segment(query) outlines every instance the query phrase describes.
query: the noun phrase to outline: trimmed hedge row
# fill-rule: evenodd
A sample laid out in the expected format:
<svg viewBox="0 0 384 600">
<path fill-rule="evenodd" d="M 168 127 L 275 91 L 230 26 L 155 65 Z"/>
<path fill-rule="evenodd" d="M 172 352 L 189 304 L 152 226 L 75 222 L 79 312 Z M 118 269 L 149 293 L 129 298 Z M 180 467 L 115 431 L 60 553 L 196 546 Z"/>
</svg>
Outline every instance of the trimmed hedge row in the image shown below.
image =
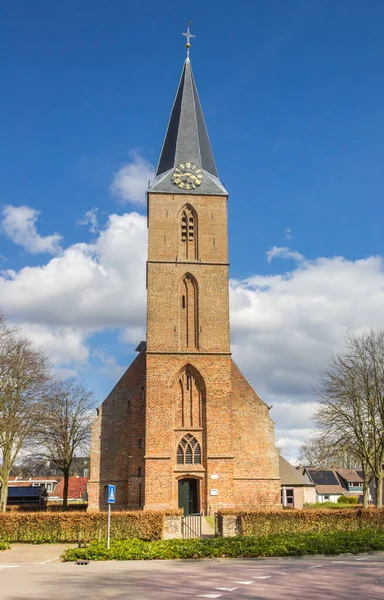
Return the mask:
<svg viewBox="0 0 384 600">
<path fill-rule="evenodd" d="M 237 513 L 240 523 L 240 529 L 243 536 L 262 536 L 277 533 L 306 533 L 348 531 L 357 531 L 367 529 L 384 532 L 384 509 L 360 509 L 347 511 L 343 509 L 337 510 L 308 510 L 243 512 Z M 224 510 L 221 514 L 231 514 Z"/>
<path fill-rule="evenodd" d="M 9 545 L 8 542 L 2 541 L 0 539 L 0 551 L 3 550 L 9 549 Z"/>
<path fill-rule="evenodd" d="M 30 542 L 34 543 L 55 542 L 76 542 L 80 539 L 86 542 L 99 539 L 107 535 L 107 513 L 89 513 L 63 512 L 61 513 L 18 513 L 0 514 L 0 540 L 11 542 Z M 165 512 L 138 511 L 136 512 L 112 512 L 111 517 L 111 536 L 116 539 L 124 539 L 137 538 L 145 540 L 160 540 L 162 537 Z"/>
<path fill-rule="evenodd" d="M 111 541 L 111 549 L 107 550 L 105 540 L 101 542 L 95 542 L 85 548 L 66 550 L 62 556 L 65 561 L 72 561 L 80 559 L 95 560 L 142 560 L 165 559 L 193 559 L 221 557 L 230 558 L 238 558 L 292 556 L 327 554 L 355 553 L 384 550 L 384 533 L 367 530 L 362 531 L 307 534 L 277 534 L 260 537 L 246 537 L 182 540 L 176 540 L 145 542 L 141 540 Z"/>
</svg>

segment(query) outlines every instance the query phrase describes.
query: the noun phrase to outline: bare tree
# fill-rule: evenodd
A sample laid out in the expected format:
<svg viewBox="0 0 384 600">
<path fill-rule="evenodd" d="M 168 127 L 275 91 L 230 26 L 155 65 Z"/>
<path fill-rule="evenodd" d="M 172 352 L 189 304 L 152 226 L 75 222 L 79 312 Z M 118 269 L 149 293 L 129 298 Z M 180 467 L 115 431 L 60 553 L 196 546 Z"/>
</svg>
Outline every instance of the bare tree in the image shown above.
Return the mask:
<svg viewBox="0 0 384 600">
<path fill-rule="evenodd" d="M 67 510 L 69 476 L 71 464 L 77 452 L 88 450 L 90 435 L 90 424 L 93 417 L 94 402 L 92 393 L 81 383 L 73 379 L 60 379 L 54 381 L 44 399 L 44 418 L 41 422 L 36 438 L 37 447 L 36 452 L 40 457 L 48 459 L 52 465 L 60 470 L 64 477 L 63 511 Z"/>
<path fill-rule="evenodd" d="M 331 467 L 335 466 L 348 469 L 361 469 L 361 463 L 359 457 L 355 455 L 355 450 L 354 446 L 347 446 L 345 443 L 341 444 L 339 439 L 333 440 L 329 434 L 327 436 L 324 431 L 315 434 L 301 446 L 300 460 L 303 464 L 321 467 Z"/>
<path fill-rule="evenodd" d="M 334 447 L 353 452 L 361 464 L 364 477 L 364 506 L 368 505 L 369 484 L 372 474 L 375 478 L 377 492 L 376 505 L 382 507 L 383 464 L 384 460 L 384 331 L 371 331 L 360 336 L 348 335 L 345 352 L 332 358 L 330 366 L 320 374 L 320 381 L 317 393 L 320 404 L 315 417 L 316 422 L 321 432 Z"/>
<path fill-rule="evenodd" d="M 30 340 L 20 335 L 18 331 L 10 327 L 4 315 L 0 315 L 0 450 L 2 461 L 0 468 L 0 481 L 1 485 L 0 498 L 0 512 L 5 512 L 7 502 L 9 474 L 23 445 L 34 433 L 41 419 L 42 413 L 42 396 L 50 376 L 48 361 L 43 351 L 34 347 Z"/>
</svg>

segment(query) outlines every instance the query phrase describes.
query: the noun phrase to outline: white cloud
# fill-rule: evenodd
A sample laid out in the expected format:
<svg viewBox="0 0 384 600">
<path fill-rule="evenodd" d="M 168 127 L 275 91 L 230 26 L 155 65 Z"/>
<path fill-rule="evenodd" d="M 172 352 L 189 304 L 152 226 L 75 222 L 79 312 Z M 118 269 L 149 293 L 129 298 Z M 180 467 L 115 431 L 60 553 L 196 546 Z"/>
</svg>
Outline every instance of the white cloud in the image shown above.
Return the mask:
<svg viewBox="0 0 384 600">
<path fill-rule="evenodd" d="M 349 261 L 340 257 L 334 257 L 302 262 L 291 271 L 283 275 L 267 276 L 256 276 L 244 281 L 232 281 L 230 291 L 231 304 L 232 348 L 235 359 L 264 400 L 275 406 L 270 413 L 276 424 L 276 434 L 288 454 L 294 455 L 294 447 L 306 438 L 306 428 L 311 427 L 310 417 L 312 413 L 314 399 L 311 387 L 315 382 L 319 370 L 326 365 L 331 355 L 343 349 L 347 332 L 360 333 L 370 327 L 384 328 L 384 263 L 382 257 L 372 257 L 355 261 Z M 298 429 L 303 430 L 302 435 L 298 435 Z M 287 436 L 287 430 L 291 430 L 291 435 Z M 280 430 L 285 430 L 283 437 Z"/>
<path fill-rule="evenodd" d="M 280 247 L 274 246 L 266 252 L 268 262 L 270 263 L 274 258 L 279 258 L 292 259 L 298 262 L 304 261 L 304 256 L 298 252 L 287 247 Z M 289 239 L 291 238 L 286 238 Z"/>
<path fill-rule="evenodd" d="M 40 212 L 27 206 L 18 206 L 6 205 L 2 212 L 3 216 L 1 225 L 4 232 L 14 243 L 23 247 L 29 252 L 33 254 L 43 253 L 56 254 L 61 251 L 60 243 L 62 236 L 57 233 L 46 236 L 39 235 L 36 228 L 36 221 Z"/>
<path fill-rule="evenodd" d="M 97 216 L 98 208 L 95 207 L 85 212 L 83 219 L 77 221 L 77 225 L 82 225 L 89 226 L 89 231 L 90 229 L 91 233 L 95 233 L 99 230 Z"/>
<path fill-rule="evenodd" d="M 99 235 L 94 243 L 80 243 L 70 246 L 59 256 L 52 259 L 45 265 L 36 267 L 25 267 L 18 272 L 6 271 L 0 277 L 0 290 L 1 306 L 6 313 L 19 320 L 32 323 L 41 323 L 55 327 L 78 327 L 83 329 L 98 330 L 109 327 L 116 328 L 142 325 L 145 317 L 145 296 L 146 218 L 135 213 L 120 216 L 115 214 L 110 216 L 106 227 Z"/>
<path fill-rule="evenodd" d="M 36 345 L 44 349 L 50 357 L 52 362 L 56 367 L 71 364 L 74 362 L 83 363 L 89 358 L 89 350 L 85 342 L 87 335 L 83 330 L 72 327 L 54 327 L 39 323 L 19 323 L 20 328 L 24 334 L 33 339 Z"/>
<path fill-rule="evenodd" d="M 130 202 L 144 207 L 146 203 L 146 192 L 148 188 L 148 181 L 154 179 L 155 171 L 154 166 L 135 152 L 130 153 L 131 161 L 124 165 L 114 174 L 114 178 L 110 188 L 112 193 L 118 197 L 123 202 Z"/>
</svg>

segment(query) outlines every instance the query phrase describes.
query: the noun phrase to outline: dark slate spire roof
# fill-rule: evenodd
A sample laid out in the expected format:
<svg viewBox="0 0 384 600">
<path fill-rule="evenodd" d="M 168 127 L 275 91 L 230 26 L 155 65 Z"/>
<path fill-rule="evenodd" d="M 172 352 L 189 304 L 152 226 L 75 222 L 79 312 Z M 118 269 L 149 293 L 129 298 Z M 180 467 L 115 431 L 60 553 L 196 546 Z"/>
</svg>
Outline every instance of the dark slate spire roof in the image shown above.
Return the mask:
<svg viewBox="0 0 384 600">
<path fill-rule="evenodd" d="M 200 194 L 227 195 L 227 192 L 219 180 L 213 155 L 189 58 L 187 57 L 184 64 L 180 81 L 173 106 L 154 181 L 150 183 L 149 191 L 154 192 Z M 189 162 L 196 165 L 203 173 L 201 185 L 193 189 L 180 189 L 172 183 L 172 175 L 174 169 L 185 162 Z"/>
</svg>

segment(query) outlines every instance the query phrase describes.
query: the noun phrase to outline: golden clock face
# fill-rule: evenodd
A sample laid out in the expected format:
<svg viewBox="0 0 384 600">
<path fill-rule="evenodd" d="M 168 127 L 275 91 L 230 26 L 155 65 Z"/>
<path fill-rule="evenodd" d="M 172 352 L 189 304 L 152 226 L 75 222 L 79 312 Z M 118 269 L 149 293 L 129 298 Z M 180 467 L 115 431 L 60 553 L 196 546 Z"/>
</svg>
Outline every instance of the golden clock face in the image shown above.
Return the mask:
<svg viewBox="0 0 384 600">
<path fill-rule="evenodd" d="M 194 164 L 189 162 L 185 162 L 176 167 L 172 175 L 172 183 L 181 189 L 195 189 L 201 184 L 202 180 L 202 171 L 199 167 Z"/>
</svg>

